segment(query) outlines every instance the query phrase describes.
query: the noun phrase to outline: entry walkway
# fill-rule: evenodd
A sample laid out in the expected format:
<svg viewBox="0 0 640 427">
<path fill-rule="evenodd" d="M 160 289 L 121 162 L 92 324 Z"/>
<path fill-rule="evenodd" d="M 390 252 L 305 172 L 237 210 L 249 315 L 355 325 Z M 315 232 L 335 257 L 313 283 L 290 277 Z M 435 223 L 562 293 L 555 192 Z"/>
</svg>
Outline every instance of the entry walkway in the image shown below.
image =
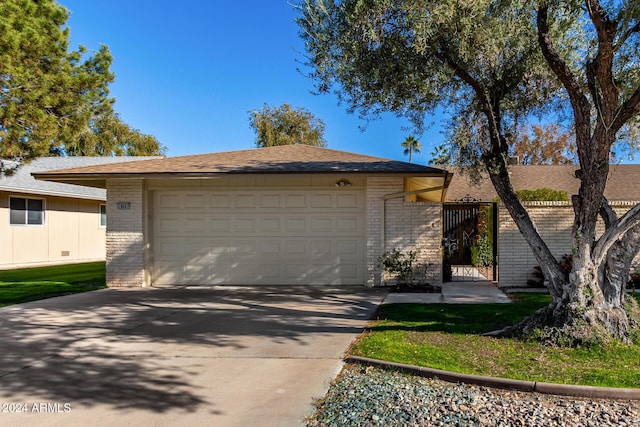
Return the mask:
<svg viewBox="0 0 640 427">
<path fill-rule="evenodd" d="M 511 299 L 501 290 L 491 282 L 486 281 L 464 282 L 450 282 L 442 284 L 442 293 L 389 293 L 382 303 L 434 303 L 457 304 L 478 304 L 501 303 L 510 303 Z"/>
</svg>

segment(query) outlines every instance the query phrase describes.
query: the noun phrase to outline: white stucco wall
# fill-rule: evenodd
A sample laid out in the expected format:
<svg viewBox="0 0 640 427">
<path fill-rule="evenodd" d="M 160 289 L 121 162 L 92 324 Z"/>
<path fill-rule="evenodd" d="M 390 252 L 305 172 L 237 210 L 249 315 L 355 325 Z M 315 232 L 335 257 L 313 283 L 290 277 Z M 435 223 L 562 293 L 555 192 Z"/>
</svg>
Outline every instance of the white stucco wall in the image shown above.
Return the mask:
<svg viewBox="0 0 640 427">
<path fill-rule="evenodd" d="M 99 261 L 105 260 L 105 228 L 100 226 L 100 205 L 105 203 L 100 201 L 22 193 L 0 192 L 0 268 L 12 268 Z M 11 225 L 9 218 L 9 197 L 39 199 L 44 201 L 44 222 L 40 225 Z"/>
</svg>

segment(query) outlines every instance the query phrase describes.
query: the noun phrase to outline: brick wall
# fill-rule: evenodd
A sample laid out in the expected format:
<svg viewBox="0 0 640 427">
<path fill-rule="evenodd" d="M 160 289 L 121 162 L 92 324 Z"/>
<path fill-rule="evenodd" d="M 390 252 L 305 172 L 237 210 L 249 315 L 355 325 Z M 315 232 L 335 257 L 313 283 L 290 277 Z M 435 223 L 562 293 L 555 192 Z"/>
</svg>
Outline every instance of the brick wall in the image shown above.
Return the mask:
<svg viewBox="0 0 640 427">
<path fill-rule="evenodd" d="M 404 178 L 391 178 L 371 177 L 367 181 L 367 286 L 380 286 L 384 280 L 383 273 L 378 261 L 384 251 L 396 248 L 403 252 L 414 249 L 418 251 L 418 258 L 415 263 L 425 266 L 426 280 L 432 284 L 440 284 L 442 280 L 441 227 L 441 215 L 442 207 L 441 203 L 405 202 L 403 197 L 389 199 L 385 201 L 386 195 L 404 192 Z M 382 225 L 383 216 L 385 220 L 384 229 Z"/>
<path fill-rule="evenodd" d="M 533 254 L 503 204 L 498 206 L 499 214 L 498 252 L 499 262 L 499 280 L 500 286 L 527 286 L 527 280 L 532 278 L 532 273 L 537 263 Z M 556 258 L 560 259 L 563 254 L 571 254 L 572 242 L 572 230 L 574 218 L 573 209 L 570 202 L 526 202 L 524 204 L 541 236 L 545 241 Z M 634 203 L 625 203 L 613 204 L 614 209 L 620 216 L 636 204 Z M 600 223 L 598 229 L 600 234 L 605 228 Z M 640 262 L 640 256 L 636 258 L 636 262 Z"/>
<path fill-rule="evenodd" d="M 107 180 L 107 218 L 106 251 L 107 264 L 106 275 L 108 287 L 139 287 L 145 285 L 143 218 L 144 213 L 143 180 Z"/>
</svg>

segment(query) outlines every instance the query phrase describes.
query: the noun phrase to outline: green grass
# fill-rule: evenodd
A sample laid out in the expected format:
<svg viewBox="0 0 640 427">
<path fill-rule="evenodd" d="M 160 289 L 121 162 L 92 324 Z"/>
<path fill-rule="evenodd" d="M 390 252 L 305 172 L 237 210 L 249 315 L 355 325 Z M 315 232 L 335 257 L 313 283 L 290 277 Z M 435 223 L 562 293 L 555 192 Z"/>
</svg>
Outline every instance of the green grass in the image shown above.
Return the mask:
<svg viewBox="0 0 640 427">
<path fill-rule="evenodd" d="M 516 294 L 517 301 L 511 304 L 463 305 L 425 304 L 391 304 L 381 306 L 377 314 L 377 320 L 371 322 L 368 330 L 351 349 L 352 355 L 464 373 L 533 381 L 613 387 L 637 387 L 640 382 L 640 345 L 615 345 L 585 349 L 549 348 L 536 343 L 512 339 L 497 339 L 478 335 L 515 323 L 550 302 L 550 296 L 543 294 Z M 640 294 L 633 295 L 640 301 Z"/>
<path fill-rule="evenodd" d="M 0 271 L 0 307 L 30 301 L 48 298 L 62 295 L 89 291 L 105 287 L 105 262 L 88 263 L 53 266 Z"/>
</svg>

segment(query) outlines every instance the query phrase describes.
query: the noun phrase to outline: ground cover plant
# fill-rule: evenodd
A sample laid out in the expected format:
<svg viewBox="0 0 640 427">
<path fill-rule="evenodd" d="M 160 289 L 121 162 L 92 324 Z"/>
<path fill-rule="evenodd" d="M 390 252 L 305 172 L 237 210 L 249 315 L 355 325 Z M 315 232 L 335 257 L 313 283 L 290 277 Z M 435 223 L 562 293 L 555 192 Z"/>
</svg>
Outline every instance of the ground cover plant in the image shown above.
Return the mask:
<svg viewBox="0 0 640 427">
<path fill-rule="evenodd" d="M 565 347 L 544 345 L 535 340 L 489 337 L 482 334 L 516 322 L 548 304 L 551 298 L 548 294 L 525 293 L 511 295 L 516 300 L 511 304 L 459 305 L 435 304 L 383 304 L 368 329 L 350 350 L 352 355 L 464 373 L 534 381 L 611 387 L 634 388 L 640 384 L 640 346 L 637 339 L 635 344 L 612 343 L 587 347 Z M 635 299 L 640 300 L 640 294 L 634 294 Z"/>
<path fill-rule="evenodd" d="M 88 263 L 30 268 L 0 271 L 0 306 L 4 306 L 57 296 L 94 290 L 105 287 L 105 262 Z"/>
</svg>

